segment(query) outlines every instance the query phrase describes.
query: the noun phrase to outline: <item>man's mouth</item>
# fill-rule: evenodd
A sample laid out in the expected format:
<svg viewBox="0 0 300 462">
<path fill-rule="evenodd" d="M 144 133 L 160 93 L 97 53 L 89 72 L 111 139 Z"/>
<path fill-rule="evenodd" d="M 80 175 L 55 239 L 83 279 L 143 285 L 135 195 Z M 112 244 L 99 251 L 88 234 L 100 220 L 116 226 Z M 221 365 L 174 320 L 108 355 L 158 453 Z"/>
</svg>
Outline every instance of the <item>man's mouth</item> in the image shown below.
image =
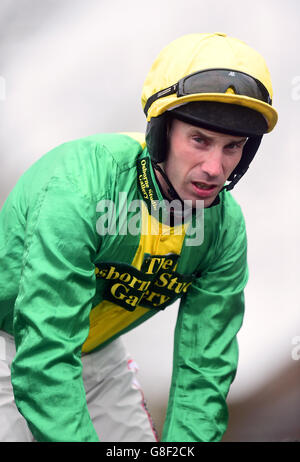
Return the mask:
<svg viewBox="0 0 300 462">
<path fill-rule="evenodd" d="M 216 194 L 218 189 L 218 185 L 204 182 L 199 182 L 193 181 L 192 184 L 194 192 L 201 198 L 209 197 L 214 194 Z"/>
<path fill-rule="evenodd" d="M 208 190 L 213 189 L 218 185 L 213 184 L 209 184 L 201 182 L 193 182 L 193 184 L 197 186 L 200 189 Z"/>
</svg>

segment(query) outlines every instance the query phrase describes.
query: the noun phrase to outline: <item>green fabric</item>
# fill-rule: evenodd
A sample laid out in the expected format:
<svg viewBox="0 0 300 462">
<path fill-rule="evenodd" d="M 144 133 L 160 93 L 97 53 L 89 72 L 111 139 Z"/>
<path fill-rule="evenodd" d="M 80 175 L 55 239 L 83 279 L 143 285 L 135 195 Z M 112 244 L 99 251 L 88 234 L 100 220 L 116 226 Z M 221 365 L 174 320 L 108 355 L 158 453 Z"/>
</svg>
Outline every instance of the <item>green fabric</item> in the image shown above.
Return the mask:
<svg viewBox="0 0 300 462">
<path fill-rule="evenodd" d="M 143 150 L 138 142 L 128 136 L 111 134 L 94 136 L 64 144 L 46 154 L 23 175 L 3 206 L 0 215 L 0 328 L 15 335 L 17 351 L 12 368 L 12 382 L 17 406 L 26 419 L 35 438 L 39 441 L 97 441 L 98 437 L 89 416 L 81 374 L 81 348 L 89 333 L 89 316 L 91 309 L 104 299 L 105 286 L 104 281 L 95 277 L 95 267 L 104 262 L 115 262 L 130 265 L 138 248 L 140 236 L 114 234 L 101 237 L 97 232 L 97 205 L 102 198 L 118 202 L 119 191 L 127 191 L 129 200 L 142 199 L 137 180 L 137 159 L 149 157 L 147 150 Z M 244 305 L 243 292 L 247 277 L 245 227 L 240 208 L 229 193 L 221 192 L 219 205 L 204 210 L 204 242 L 198 247 L 188 246 L 184 243 L 176 271 L 183 276 L 195 275 L 196 279 L 181 300 L 175 336 L 173 376 L 167 415 L 163 437 L 163 441 L 218 441 L 226 429 L 227 418 L 226 395 L 236 372 L 237 358 L 236 334 L 242 323 Z M 130 326 L 127 331 L 160 311 L 151 309 L 144 317 Z M 160 197 L 159 187 L 155 184 L 156 192 Z"/>
<path fill-rule="evenodd" d="M 213 260 L 199 279 L 194 283 L 180 307 L 175 333 L 173 374 L 166 420 L 162 440 L 172 442 L 219 441 L 225 432 L 228 420 L 226 398 L 230 385 L 234 378 L 238 359 L 238 348 L 236 335 L 241 325 L 244 299 L 243 290 L 247 280 L 246 261 L 245 230 L 243 221 L 236 223 L 233 216 L 229 216 L 230 232 L 224 228 L 220 235 L 220 245 Z"/>
</svg>

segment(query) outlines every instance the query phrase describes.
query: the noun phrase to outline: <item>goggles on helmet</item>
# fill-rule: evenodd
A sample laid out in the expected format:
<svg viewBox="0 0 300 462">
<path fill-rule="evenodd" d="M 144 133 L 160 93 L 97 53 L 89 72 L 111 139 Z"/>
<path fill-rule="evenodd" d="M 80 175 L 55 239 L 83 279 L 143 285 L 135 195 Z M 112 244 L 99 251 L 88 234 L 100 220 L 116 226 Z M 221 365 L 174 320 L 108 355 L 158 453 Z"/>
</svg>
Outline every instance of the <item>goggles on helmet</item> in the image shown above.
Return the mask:
<svg viewBox="0 0 300 462">
<path fill-rule="evenodd" d="M 148 99 L 144 108 L 144 111 L 147 116 L 149 108 L 157 99 L 176 93 L 178 97 L 180 97 L 200 93 L 226 93 L 228 89 L 232 89 L 234 94 L 241 95 L 256 99 L 272 105 L 272 100 L 268 91 L 264 85 L 259 80 L 244 72 L 228 69 L 208 69 L 203 71 L 199 71 L 184 77 L 175 84 L 154 94 Z"/>
</svg>

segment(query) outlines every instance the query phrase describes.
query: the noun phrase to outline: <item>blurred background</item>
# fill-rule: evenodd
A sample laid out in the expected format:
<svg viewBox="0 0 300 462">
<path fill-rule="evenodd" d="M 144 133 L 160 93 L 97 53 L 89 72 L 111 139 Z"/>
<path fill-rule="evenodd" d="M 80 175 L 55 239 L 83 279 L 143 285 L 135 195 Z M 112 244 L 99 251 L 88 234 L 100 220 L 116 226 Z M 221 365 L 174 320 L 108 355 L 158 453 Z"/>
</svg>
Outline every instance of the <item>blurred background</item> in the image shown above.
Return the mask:
<svg viewBox="0 0 300 462">
<path fill-rule="evenodd" d="M 279 122 L 273 133 L 266 136 L 249 171 L 233 192 L 243 209 L 248 232 L 250 277 L 246 292 L 246 312 L 243 326 L 239 334 L 240 355 L 238 372 L 228 397 L 230 419 L 224 441 L 300 441 L 300 321 L 299 299 L 300 249 L 299 245 L 300 215 L 298 204 L 300 164 L 299 149 L 300 101 L 300 55 L 298 34 L 300 7 L 298 0 L 247 0 L 188 0 L 184 2 L 175 0 L 0 0 L 0 207 L 21 174 L 44 153 L 62 142 L 99 132 L 130 131 L 145 131 L 145 122 L 140 102 L 143 81 L 154 59 L 163 46 L 183 34 L 197 32 L 223 32 L 241 39 L 261 52 L 268 64 L 273 79 L 274 105 L 279 113 Z M 178 309 L 176 303 L 124 337 L 125 341 L 140 368 L 139 376 L 151 412 L 160 435 L 164 419 L 172 370 L 173 333 Z"/>
</svg>

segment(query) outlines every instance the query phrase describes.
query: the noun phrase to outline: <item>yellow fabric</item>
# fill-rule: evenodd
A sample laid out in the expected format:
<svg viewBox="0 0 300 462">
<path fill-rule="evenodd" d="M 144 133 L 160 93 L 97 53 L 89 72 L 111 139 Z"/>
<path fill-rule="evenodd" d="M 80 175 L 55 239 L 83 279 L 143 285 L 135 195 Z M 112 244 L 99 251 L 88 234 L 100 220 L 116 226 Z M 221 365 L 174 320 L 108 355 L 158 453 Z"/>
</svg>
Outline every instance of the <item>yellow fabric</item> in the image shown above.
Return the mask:
<svg viewBox="0 0 300 462">
<path fill-rule="evenodd" d="M 272 99 L 273 93 L 270 74 L 264 59 L 258 52 L 239 40 L 220 33 L 214 34 L 190 34 L 173 41 L 160 52 L 145 80 L 142 93 L 142 106 L 144 107 L 149 97 L 157 92 L 177 83 L 181 79 L 186 76 L 205 69 L 222 68 L 232 69 L 250 74 L 264 84 Z M 278 116 L 276 110 L 268 104 L 255 99 L 240 95 L 212 93 L 208 94 L 201 93 L 177 98 L 176 94 L 160 98 L 153 102 L 148 111 L 147 120 L 158 116 L 167 110 L 181 104 L 193 101 L 216 101 L 246 106 L 262 113 L 267 120 L 269 133 L 277 123 Z"/>
<path fill-rule="evenodd" d="M 137 132 L 122 132 L 121 134 L 129 136 L 139 142 L 140 144 L 143 149 L 146 147 L 145 135 L 143 133 Z"/>
<path fill-rule="evenodd" d="M 134 311 L 128 311 L 121 307 L 111 302 L 105 300 L 93 308 L 90 314 L 90 329 L 88 337 L 81 350 L 86 353 L 94 349 L 120 332 L 150 310 L 141 306 L 137 306 Z M 153 255 L 166 255 L 171 253 L 179 255 L 181 251 L 182 246 L 185 235 L 184 225 L 173 228 L 158 222 L 155 218 L 150 215 L 144 202 L 142 202 L 142 230 L 139 245 L 131 265 L 140 270 L 145 253 Z"/>
</svg>

